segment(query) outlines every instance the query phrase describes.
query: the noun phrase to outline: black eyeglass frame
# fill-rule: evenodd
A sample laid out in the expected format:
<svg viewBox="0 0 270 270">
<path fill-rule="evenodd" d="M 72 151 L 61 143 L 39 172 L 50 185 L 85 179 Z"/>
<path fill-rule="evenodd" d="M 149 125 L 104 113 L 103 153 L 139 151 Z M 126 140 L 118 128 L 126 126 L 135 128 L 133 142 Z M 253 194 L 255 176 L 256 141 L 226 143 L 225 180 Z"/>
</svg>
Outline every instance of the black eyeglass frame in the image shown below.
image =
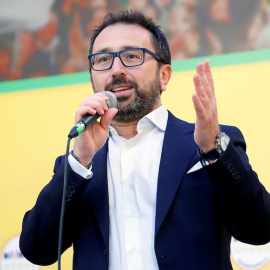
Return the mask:
<svg viewBox="0 0 270 270">
<path fill-rule="evenodd" d="M 145 54 L 146 52 L 152 56 L 157 60 L 165 64 L 163 60 L 158 55 L 151 51 L 145 48 L 130 48 L 121 51 L 115 52 L 102 52 L 88 55 L 88 58 L 91 68 L 96 71 L 103 71 L 111 69 L 112 66 L 114 62 L 115 57 L 119 57 L 120 60 L 123 65 L 127 67 L 132 67 L 139 66 L 143 64 L 145 60 Z M 143 51 L 143 59 L 142 63 L 136 65 L 132 65 L 130 66 L 125 64 L 122 60 L 120 54 L 125 51 L 131 50 L 135 50 L 133 49 L 138 49 Z M 112 62 L 110 66 L 111 67 L 109 67 L 105 69 L 96 69 L 93 67 L 91 59 L 92 57 L 93 56 L 101 54 L 105 54 L 103 53 L 110 54 L 113 56 Z"/>
</svg>

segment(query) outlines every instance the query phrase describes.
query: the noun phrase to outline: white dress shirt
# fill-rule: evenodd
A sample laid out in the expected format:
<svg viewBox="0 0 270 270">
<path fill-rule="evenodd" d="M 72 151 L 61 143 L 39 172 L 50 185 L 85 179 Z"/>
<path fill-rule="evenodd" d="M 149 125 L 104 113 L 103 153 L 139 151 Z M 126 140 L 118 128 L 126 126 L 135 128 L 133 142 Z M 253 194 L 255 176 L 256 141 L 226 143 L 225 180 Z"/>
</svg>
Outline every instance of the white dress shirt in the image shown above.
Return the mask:
<svg viewBox="0 0 270 270">
<path fill-rule="evenodd" d="M 143 269 L 152 270 L 157 270 L 158 268 L 154 247 L 157 183 L 163 141 L 168 118 L 168 112 L 163 104 L 160 107 L 144 117 L 138 123 L 137 128 L 138 134 L 134 137 L 128 140 L 118 135 L 114 128 L 110 126 L 108 149 L 107 169 L 109 198 L 109 216 L 110 220 L 109 235 L 109 270 L 139 270 Z M 69 154 L 69 162 L 73 170 L 87 179 L 91 177 L 92 173 L 80 164 Z"/>
</svg>

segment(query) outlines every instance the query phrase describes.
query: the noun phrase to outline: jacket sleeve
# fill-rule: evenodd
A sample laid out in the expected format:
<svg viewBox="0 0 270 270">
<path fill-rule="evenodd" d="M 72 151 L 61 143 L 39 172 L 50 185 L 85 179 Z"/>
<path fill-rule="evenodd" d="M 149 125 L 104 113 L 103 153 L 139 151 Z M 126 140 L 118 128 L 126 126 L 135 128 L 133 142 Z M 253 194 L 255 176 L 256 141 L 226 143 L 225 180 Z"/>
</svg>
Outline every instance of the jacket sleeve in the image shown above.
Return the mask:
<svg viewBox="0 0 270 270">
<path fill-rule="evenodd" d="M 232 127 L 223 127 L 223 129 L 231 138 L 228 148 L 222 155 L 217 162 L 205 167 L 211 180 L 216 186 L 225 215 L 225 221 L 229 230 L 235 239 L 243 242 L 255 245 L 265 244 L 270 241 L 270 196 L 263 185 L 259 181 L 257 174 L 253 171 L 246 154 L 246 145 L 242 134 L 239 129 Z"/>
<path fill-rule="evenodd" d="M 30 261 L 35 264 L 42 265 L 48 265 L 57 261 L 60 214 L 63 190 L 64 172 L 64 157 L 59 157 L 56 161 L 54 170 L 55 174 L 49 184 L 45 186 L 39 195 L 35 205 L 31 210 L 26 213 L 23 220 L 21 236 L 20 237 L 20 248 L 23 255 Z M 72 171 L 71 167 L 68 164 L 68 179 L 66 199 L 63 232 L 62 252 L 72 245 L 72 234 L 73 220 L 72 215 L 74 207 L 76 204 L 76 196 L 85 181 L 82 177 Z"/>
</svg>

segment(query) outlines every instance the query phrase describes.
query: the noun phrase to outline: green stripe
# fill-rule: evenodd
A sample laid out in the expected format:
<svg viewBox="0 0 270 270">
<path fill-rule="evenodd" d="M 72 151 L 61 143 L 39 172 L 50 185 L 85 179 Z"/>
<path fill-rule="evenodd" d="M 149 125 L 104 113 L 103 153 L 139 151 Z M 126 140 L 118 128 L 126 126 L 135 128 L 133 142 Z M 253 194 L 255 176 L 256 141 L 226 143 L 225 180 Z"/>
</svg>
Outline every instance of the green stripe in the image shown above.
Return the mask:
<svg viewBox="0 0 270 270">
<path fill-rule="evenodd" d="M 4 93 L 18 91 L 36 89 L 50 87 L 62 86 L 67 85 L 83 83 L 88 82 L 90 81 L 90 77 L 89 72 L 79 72 L 77 73 L 60 75 L 56 75 L 38 78 L 25 79 L 21 80 L 2 82 L 0 84 L 0 93 Z"/>
<path fill-rule="evenodd" d="M 197 62 L 202 62 L 207 59 L 211 62 L 210 63 L 211 67 L 215 67 L 232 65 L 243 64 L 266 61 L 270 61 L 270 50 L 268 49 L 266 50 L 251 51 L 245 52 L 227 54 L 212 56 L 207 56 L 188 59 L 180 61 L 175 61 L 172 63 L 172 67 L 173 71 L 180 71 L 195 70 Z"/>
<path fill-rule="evenodd" d="M 196 64 L 205 60 L 205 59 L 209 59 L 210 63 L 212 67 L 224 66 L 251 63 L 265 61 L 270 61 L 270 49 L 264 50 L 252 51 L 211 56 L 200 57 L 188 59 L 183 60 L 173 61 L 172 68 L 174 72 L 191 70 L 195 70 Z M 83 83 L 86 83 L 90 81 L 90 77 L 89 72 L 78 72 L 78 73 L 59 75 L 50 76 L 46 77 L 4 82 L 0 82 L 0 93 L 6 93 L 10 92 L 27 90 L 68 85 Z"/>
</svg>

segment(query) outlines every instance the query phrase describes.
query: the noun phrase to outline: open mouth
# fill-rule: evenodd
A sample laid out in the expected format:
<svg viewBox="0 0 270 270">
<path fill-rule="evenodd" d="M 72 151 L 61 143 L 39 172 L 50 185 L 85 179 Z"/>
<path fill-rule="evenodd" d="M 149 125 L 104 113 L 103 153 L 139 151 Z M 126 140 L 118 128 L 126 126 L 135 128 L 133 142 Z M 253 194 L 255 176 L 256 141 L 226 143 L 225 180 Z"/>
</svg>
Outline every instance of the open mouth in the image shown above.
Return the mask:
<svg viewBox="0 0 270 270">
<path fill-rule="evenodd" d="M 121 91 L 129 90 L 133 88 L 132 86 L 126 86 L 124 87 L 120 87 L 112 89 L 111 90 L 113 93 Z"/>
</svg>

